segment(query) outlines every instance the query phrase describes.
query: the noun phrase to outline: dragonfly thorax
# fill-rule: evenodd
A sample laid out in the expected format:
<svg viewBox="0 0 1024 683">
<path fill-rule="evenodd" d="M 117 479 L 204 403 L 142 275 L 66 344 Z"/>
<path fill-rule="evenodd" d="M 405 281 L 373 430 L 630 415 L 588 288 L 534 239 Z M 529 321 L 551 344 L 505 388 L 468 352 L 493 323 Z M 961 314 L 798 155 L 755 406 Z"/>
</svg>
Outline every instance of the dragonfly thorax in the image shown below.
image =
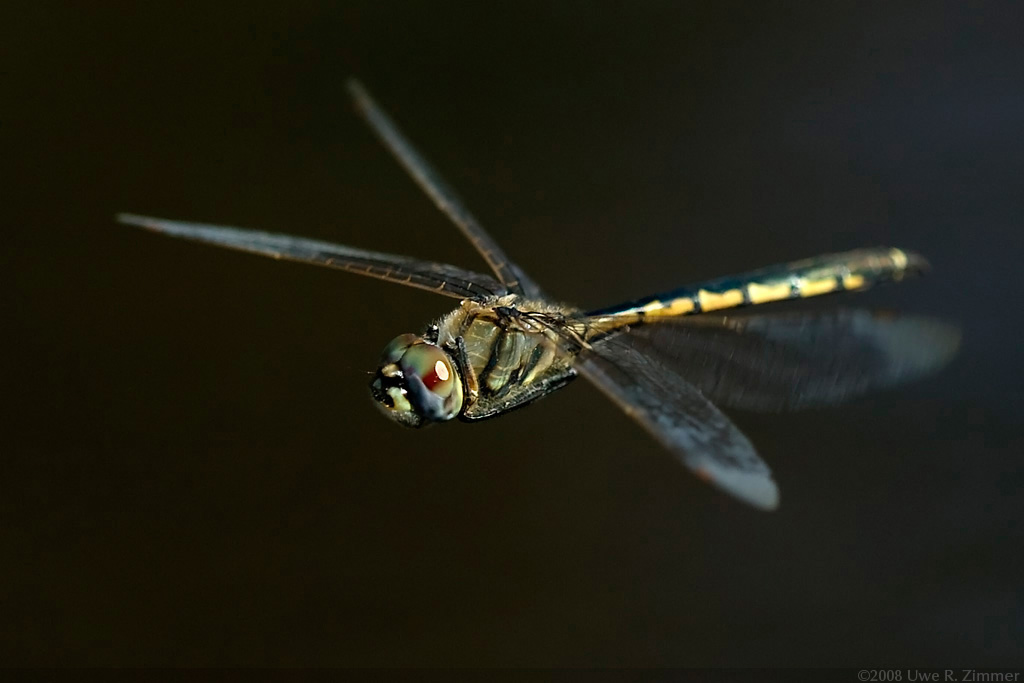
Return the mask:
<svg viewBox="0 0 1024 683">
<path fill-rule="evenodd" d="M 391 341 L 384 350 L 379 367 L 371 384 L 371 392 L 377 404 L 387 416 L 406 426 L 419 427 L 431 422 L 446 421 L 458 415 L 463 407 L 463 385 L 457 366 L 446 351 L 417 335 L 403 334 Z"/>
</svg>

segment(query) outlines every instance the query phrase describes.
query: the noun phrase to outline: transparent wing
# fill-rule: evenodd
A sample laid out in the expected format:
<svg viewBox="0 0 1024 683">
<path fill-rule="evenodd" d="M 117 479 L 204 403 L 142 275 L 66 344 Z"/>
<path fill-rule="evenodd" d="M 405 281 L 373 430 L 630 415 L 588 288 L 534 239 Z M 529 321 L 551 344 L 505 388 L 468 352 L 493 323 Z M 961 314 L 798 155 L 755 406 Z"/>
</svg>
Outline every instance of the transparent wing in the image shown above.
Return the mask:
<svg viewBox="0 0 1024 683">
<path fill-rule="evenodd" d="M 238 228 L 169 220 L 129 214 L 121 214 L 117 217 L 120 222 L 145 228 L 160 233 L 281 259 L 330 267 L 431 291 L 455 298 L 483 298 L 507 293 L 506 288 L 491 277 L 449 265 L 417 260 L 402 256 L 362 250 L 310 239 Z"/>
<path fill-rule="evenodd" d="M 774 509 L 778 503 L 778 490 L 767 465 L 762 461 L 745 435 L 694 387 L 674 371 L 627 344 L 612 340 L 607 343 L 581 352 L 575 366 L 579 373 L 586 377 L 667 447 L 682 463 L 703 479 L 753 506 L 768 510 Z"/>
<path fill-rule="evenodd" d="M 639 327 L 606 341 L 613 349 L 626 346 L 663 367 L 671 368 L 719 406 L 767 412 L 837 404 L 865 394 L 919 378 L 940 369 L 954 354 L 959 344 L 960 332 L 949 324 L 925 317 L 892 315 L 863 310 L 842 310 L 830 312 L 720 316 L 705 315 L 667 320 Z"/>
<path fill-rule="evenodd" d="M 508 291 L 523 294 L 529 297 L 541 297 L 541 290 L 519 267 L 510 260 L 498 244 L 492 239 L 436 170 L 426 161 L 358 81 L 352 79 L 347 82 L 347 87 L 360 113 L 387 148 L 441 211 L 449 217 L 483 257 Z"/>
</svg>

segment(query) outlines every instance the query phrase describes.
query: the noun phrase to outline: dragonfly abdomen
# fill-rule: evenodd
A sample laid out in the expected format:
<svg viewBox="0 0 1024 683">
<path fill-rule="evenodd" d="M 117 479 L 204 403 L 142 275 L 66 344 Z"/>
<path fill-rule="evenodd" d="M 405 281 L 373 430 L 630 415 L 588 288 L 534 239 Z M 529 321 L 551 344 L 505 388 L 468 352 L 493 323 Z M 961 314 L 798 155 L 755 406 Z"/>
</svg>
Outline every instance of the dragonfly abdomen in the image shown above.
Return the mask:
<svg viewBox="0 0 1024 683">
<path fill-rule="evenodd" d="M 624 317 L 636 322 L 649 318 L 680 316 L 789 299 L 806 298 L 834 292 L 860 290 L 880 282 L 898 280 L 927 268 L 927 263 L 921 255 L 894 248 L 874 248 L 827 255 L 762 269 L 745 274 L 716 279 L 588 313 L 592 317 Z"/>
</svg>

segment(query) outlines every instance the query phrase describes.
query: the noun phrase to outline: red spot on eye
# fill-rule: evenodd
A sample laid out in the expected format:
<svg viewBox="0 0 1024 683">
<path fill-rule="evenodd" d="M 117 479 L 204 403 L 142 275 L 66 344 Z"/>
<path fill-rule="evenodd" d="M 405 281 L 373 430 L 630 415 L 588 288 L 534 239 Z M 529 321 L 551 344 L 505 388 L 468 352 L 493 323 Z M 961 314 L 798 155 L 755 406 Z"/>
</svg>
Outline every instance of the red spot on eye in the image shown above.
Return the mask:
<svg viewBox="0 0 1024 683">
<path fill-rule="evenodd" d="M 428 390 L 432 390 L 437 385 L 445 381 L 449 378 L 450 374 L 448 367 L 439 359 L 430 371 L 421 377 L 421 379 Z"/>
</svg>

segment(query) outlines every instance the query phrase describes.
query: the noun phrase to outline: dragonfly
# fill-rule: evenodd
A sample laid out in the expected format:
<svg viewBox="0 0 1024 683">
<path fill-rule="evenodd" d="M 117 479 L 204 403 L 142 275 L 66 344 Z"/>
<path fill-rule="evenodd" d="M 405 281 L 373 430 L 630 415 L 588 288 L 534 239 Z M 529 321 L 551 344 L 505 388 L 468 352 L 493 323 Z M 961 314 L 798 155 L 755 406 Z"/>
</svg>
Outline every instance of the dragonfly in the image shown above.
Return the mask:
<svg viewBox="0 0 1024 683">
<path fill-rule="evenodd" d="M 770 469 L 748 439 L 720 408 L 773 412 L 834 405 L 935 372 L 954 355 L 960 339 L 957 327 L 936 319 L 855 309 L 764 313 L 731 310 L 860 289 L 921 273 L 929 266 L 922 255 L 898 248 L 867 248 L 821 256 L 703 282 L 600 309 L 585 311 L 551 299 L 482 227 L 463 202 L 358 81 L 346 83 L 357 112 L 431 200 L 454 223 L 487 263 L 492 274 L 477 273 L 460 267 L 284 234 L 120 213 L 121 222 L 163 234 L 276 258 L 335 268 L 460 299 L 458 307 L 417 334 L 401 334 L 386 345 L 369 388 L 375 403 L 385 415 L 403 426 L 418 427 L 454 419 L 474 422 L 502 415 L 556 391 L 580 376 L 590 381 L 697 476 L 750 505 L 767 510 L 776 508 L 780 497 Z"/>
</svg>

